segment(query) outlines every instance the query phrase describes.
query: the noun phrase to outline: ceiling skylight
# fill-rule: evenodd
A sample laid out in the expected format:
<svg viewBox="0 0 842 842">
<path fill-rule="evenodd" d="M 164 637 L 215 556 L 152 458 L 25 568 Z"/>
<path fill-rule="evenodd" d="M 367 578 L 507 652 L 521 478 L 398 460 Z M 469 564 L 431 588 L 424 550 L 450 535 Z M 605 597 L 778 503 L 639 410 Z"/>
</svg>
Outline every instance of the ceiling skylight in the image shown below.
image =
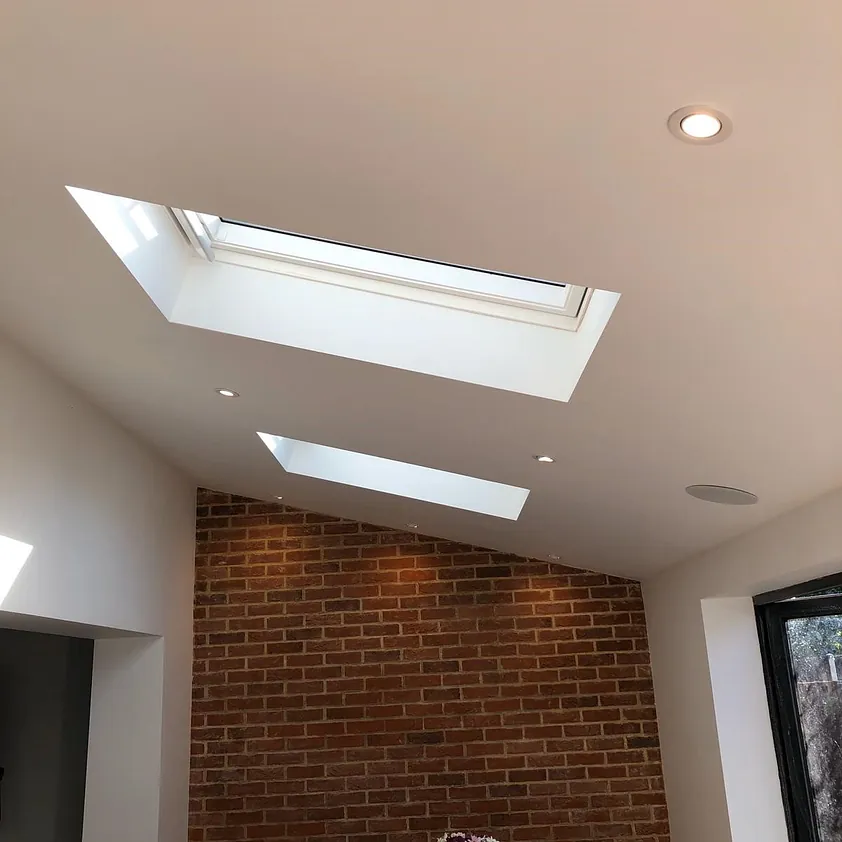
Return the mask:
<svg viewBox="0 0 842 842">
<path fill-rule="evenodd" d="M 564 282 L 525 277 L 455 265 L 325 240 L 242 223 L 188 210 L 171 209 L 185 236 L 203 258 L 242 265 L 256 265 L 247 258 L 263 259 L 260 269 L 298 275 L 304 269 L 322 270 L 322 281 L 435 304 L 445 304 L 450 307 L 575 330 L 588 302 L 587 289 Z"/>
<path fill-rule="evenodd" d="M 507 519 L 517 520 L 529 494 L 529 490 L 481 479 L 374 456 L 264 433 L 257 434 L 287 472 L 301 475 Z"/>
<path fill-rule="evenodd" d="M 569 401 L 620 299 L 619 293 L 474 270 L 246 226 L 213 216 L 68 186 L 68 190 L 134 278 L 171 323 L 393 368 L 558 401 Z"/>
</svg>

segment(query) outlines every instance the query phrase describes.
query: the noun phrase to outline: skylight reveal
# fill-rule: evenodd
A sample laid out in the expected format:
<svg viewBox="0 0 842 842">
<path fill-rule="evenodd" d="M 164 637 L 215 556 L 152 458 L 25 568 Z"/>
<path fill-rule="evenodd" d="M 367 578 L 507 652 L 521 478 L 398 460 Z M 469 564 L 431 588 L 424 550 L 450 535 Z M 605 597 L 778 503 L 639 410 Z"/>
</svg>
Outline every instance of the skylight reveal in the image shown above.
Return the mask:
<svg viewBox="0 0 842 842">
<path fill-rule="evenodd" d="M 517 520 L 529 494 L 527 489 L 412 464 L 259 432 L 258 436 L 287 472 L 478 513 L 511 520 Z"/>
</svg>

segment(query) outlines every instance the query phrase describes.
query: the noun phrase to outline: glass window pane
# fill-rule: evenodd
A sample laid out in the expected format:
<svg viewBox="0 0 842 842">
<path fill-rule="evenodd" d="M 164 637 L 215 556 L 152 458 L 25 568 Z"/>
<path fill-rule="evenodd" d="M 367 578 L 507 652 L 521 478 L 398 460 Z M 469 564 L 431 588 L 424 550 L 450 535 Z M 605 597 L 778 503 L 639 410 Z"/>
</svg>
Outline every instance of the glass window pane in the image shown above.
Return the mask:
<svg viewBox="0 0 842 842">
<path fill-rule="evenodd" d="M 785 623 L 790 649 L 795 683 L 794 687 L 814 804 L 814 808 L 821 842 L 842 842 L 842 684 L 838 681 L 842 674 L 842 614 L 790 619 Z"/>
</svg>

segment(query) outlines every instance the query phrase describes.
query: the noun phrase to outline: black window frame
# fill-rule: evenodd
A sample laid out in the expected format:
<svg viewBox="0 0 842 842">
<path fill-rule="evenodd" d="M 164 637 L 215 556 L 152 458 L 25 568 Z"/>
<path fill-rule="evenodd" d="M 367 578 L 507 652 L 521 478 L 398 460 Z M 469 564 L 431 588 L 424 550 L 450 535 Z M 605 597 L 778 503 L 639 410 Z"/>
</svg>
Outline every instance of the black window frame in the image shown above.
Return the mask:
<svg viewBox="0 0 842 842">
<path fill-rule="evenodd" d="M 765 680 L 788 832 L 791 842 L 821 842 L 808 771 L 802 731 L 795 692 L 790 646 L 786 631 L 786 622 L 791 619 L 838 614 L 842 616 L 842 594 L 816 595 L 823 591 L 842 587 L 842 573 L 789 588 L 755 597 L 756 613 Z"/>
</svg>

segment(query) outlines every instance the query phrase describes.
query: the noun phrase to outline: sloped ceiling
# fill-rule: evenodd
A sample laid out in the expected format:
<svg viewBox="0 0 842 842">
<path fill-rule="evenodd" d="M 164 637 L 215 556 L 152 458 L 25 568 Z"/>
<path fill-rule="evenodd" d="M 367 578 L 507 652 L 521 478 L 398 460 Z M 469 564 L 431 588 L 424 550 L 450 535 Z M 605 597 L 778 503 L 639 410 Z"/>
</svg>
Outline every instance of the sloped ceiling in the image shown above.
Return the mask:
<svg viewBox="0 0 842 842">
<path fill-rule="evenodd" d="M 416 521 L 424 532 L 632 576 L 644 575 L 730 537 L 842 483 L 842 387 L 837 372 L 842 347 L 839 218 L 840 6 L 833 2 L 714 0 L 702 3 L 554 0 L 406 0 L 138 3 L 5 0 L 0 29 L 0 86 L 3 223 L 0 227 L 0 327 L 206 486 L 263 498 L 281 494 L 293 505 L 393 525 Z M 66 183 L 373 247 L 619 291 L 623 297 L 569 404 L 562 404 L 167 323 L 73 204 Z M 257 429 L 529 488 L 532 492 L 519 520 L 512 522 L 285 474 L 255 435 Z M 732 117 L 735 132 L 720 146 L 681 145 L 664 127 L 668 114 L 689 102 L 714 104 Z M 730 509 L 693 500 L 682 489 L 699 481 L 735 485 L 759 494 L 758 506 Z M 228 385 L 243 397 L 227 402 L 212 391 Z M 535 452 L 557 456 L 553 466 L 537 465 Z"/>
</svg>

